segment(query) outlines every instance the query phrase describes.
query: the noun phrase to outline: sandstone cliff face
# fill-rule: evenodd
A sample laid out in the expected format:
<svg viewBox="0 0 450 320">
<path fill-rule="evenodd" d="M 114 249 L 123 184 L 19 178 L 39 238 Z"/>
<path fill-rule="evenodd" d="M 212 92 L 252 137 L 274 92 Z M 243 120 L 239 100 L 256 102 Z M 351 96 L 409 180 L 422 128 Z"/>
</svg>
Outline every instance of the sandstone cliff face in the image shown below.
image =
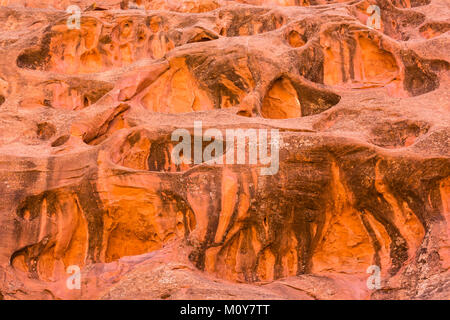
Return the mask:
<svg viewBox="0 0 450 320">
<path fill-rule="evenodd" d="M 5 0 L 0 8 L 0 195 L 0 299 L 432 299 L 450 299 L 450 81 L 450 6 L 447 0 L 244 0 L 236 1 L 214 0 L 71 1 Z M 174 163 L 171 154 L 177 143 L 170 138 L 175 129 L 186 129 L 194 142 L 197 136 L 194 121 L 202 121 L 203 130 L 216 129 L 225 135 L 226 129 L 279 129 L 279 171 L 273 175 L 261 175 L 262 164 Z M 82 11 L 79 30 L 68 28 L 66 8 L 76 4 Z M 82 288 L 71 290 L 67 285 L 69 266 L 80 266 Z M 367 287 L 368 267 L 379 266 L 381 285 L 377 288 Z M 380 9 L 379 25 L 367 26 L 372 6 Z M 235 150 L 224 150 L 223 157 Z"/>
</svg>

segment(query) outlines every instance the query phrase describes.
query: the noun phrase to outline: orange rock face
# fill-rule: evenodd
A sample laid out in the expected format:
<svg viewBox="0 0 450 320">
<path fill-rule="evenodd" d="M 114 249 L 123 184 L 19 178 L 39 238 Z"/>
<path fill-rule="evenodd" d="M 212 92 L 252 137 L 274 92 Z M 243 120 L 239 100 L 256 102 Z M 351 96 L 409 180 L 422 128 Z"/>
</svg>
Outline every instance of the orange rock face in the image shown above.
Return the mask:
<svg viewBox="0 0 450 320">
<path fill-rule="evenodd" d="M 290 0 L 135 0 L 70 1 L 6 0 L 0 6 L 0 189 L 0 299 L 450 299 L 450 40 L 449 3 L 445 0 L 358 0 L 354 1 Z M 267 155 L 261 154 L 264 134 L 269 132 Z M 239 143 L 230 146 L 228 136 L 235 132 Z M 179 152 L 182 133 L 186 148 Z M 74 4 L 80 11 L 65 11 Z M 207 150 L 215 159 L 204 159 Z M 240 150 L 239 141 L 250 144 Z M 178 151 L 180 162 L 172 156 Z"/>
</svg>

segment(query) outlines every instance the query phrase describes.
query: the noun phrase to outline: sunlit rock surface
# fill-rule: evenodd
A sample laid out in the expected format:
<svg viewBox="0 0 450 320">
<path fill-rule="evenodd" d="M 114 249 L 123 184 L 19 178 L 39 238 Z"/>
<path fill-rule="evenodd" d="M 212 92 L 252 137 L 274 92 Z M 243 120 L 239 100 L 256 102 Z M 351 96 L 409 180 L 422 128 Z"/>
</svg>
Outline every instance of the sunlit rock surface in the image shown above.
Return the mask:
<svg viewBox="0 0 450 320">
<path fill-rule="evenodd" d="M 334 0 L 198 0 L 86 1 L 2 0 L 0 10 L 0 220 L 0 299 L 450 299 L 450 78 L 450 3 L 446 0 Z M 177 142 L 170 139 L 175 129 L 187 129 L 195 140 L 194 121 L 202 121 L 203 129 L 278 129 L 280 134 L 279 171 L 274 175 L 260 175 L 263 164 L 175 164 L 170 157 Z M 74 4 L 81 9 L 80 29 L 69 29 L 67 8 Z M 77 265 L 81 271 L 81 288 L 70 290 L 68 267 Z M 370 266 L 380 267 L 380 289 L 367 287 Z M 368 27 L 373 4 L 381 8 L 379 25 Z"/>
</svg>

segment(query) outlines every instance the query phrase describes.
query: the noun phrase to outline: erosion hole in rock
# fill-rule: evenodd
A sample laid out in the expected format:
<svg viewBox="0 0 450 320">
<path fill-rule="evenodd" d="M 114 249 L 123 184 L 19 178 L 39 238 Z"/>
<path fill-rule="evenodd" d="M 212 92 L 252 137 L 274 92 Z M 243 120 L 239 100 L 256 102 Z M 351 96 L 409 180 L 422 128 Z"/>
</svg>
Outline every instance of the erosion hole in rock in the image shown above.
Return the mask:
<svg viewBox="0 0 450 320">
<path fill-rule="evenodd" d="M 303 46 L 306 42 L 303 36 L 298 32 L 294 30 L 293 30 L 291 31 L 290 31 L 287 37 L 287 38 L 289 45 L 295 48 Z"/>
<path fill-rule="evenodd" d="M 372 134 L 376 137 L 369 140 L 374 144 L 381 147 L 390 149 L 406 147 L 413 144 L 419 137 L 427 133 L 430 127 L 428 123 L 423 122 L 403 121 L 397 122 L 387 122 L 380 124 L 376 126 L 372 129 Z"/>
<path fill-rule="evenodd" d="M 141 103 L 144 107 L 152 111 L 166 113 L 186 113 L 190 112 L 210 110 L 214 108 L 212 100 L 209 93 L 199 85 L 199 81 L 192 75 L 184 59 L 175 59 L 171 64 L 171 68 L 162 75 L 148 87 L 148 93 L 143 96 Z"/>
<path fill-rule="evenodd" d="M 37 130 L 36 132 L 38 137 L 43 140 L 47 140 L 51 138 L 56 132 L 56 128 L 53 124 L 46 122 L 42 122 L 44 123 L 38 123 L 37 126 Z"/>
<path fill-rule="evenodd" d="M 188 42 L 189 43 L 204 42 L 218 39 L 219 37 L 213 33 L 207 30 L 203 30 L 190 39 Z"/>
<path fill-rule="evenodd" d="M 421 58 L 416 54 L 411 51 L 404 51 L 401 56 L 405 67 L 405 75 L 403 83 L 404 88 L 408 91 L 411 96 L 417 96 L 436 90 L 440 85 L 439 73 L 450 70 L 450 65 L 447 61 L 435 59 L 425 59 Z"/>
<path fill-rule="evenodd" d="M 80 110 L 88 107 L 98 101 L 114 88 L 110 82 L 103 81 L 87 80 L 82 80 L 78 78 L 73 78 L 67 81 L 51 81 L 45 84 L 43 89 L 45 96 L 46 105 L 56 109 L 75 110 Z"/>
<path fill-rule="evenodd" d="M 431 0 L 410 0 L 410 4 L 412 8 L 416 7 L 423 6 L 427 5 L 431 3 Z"/>
<path fill-rule="evenodd" d="M 70 135 L 65 135 L 63 136 L 62 136 L 53 141 L 51 145 L 53 147 L 58 147 L 63 145 L 70 139 Z"/>
<path fill-rule="evenodd" d="M 450 30 L 450 23 L 446 22 L 430 22 L 421 26 L 419 30 L 420 33 L 424 38 L 429 39 L 436 37 Z"/>
<path fill-rule="evenodd" d="M 397 78 L 400 70 L 393 54 L 384 48 L 381 39 L 374 36 L 351 31 L 343 29 L 344 31 L 332 30 L 325 33 L 321 36 L 321 40 L 324 44 L 325 48 L 324 52 L 325 56 L 324 61 L 324 83 L 328 85 L 345 85 L 357 88 L 365 88 L 385 86 Z M 346 33 L 344 38 L 341 33 L 345 31 Z"/>
<path fill-rule="evenodd" d="M 93 145 L 98 145 L 104 141 L 115 132 L 128 126 L 127 125 L 125 115 L 131 107 L 127 104 L 122 103 L 112 110 L 110 112 L 108 117 L 101 123 L 96 125 L 99 127 L 94 127 L 94 130 L 83 133 L 83 140 L 86 144 Z"/>
<path fill-rule="evenodd" d="M 291 81 L 288 77 L 283 76 L 274 81 L 264 98 L 261 109 L 261 114 L 264 118 L 279 119 L 283 119 L 296 118 L 304 116 L 308 116 L 320 113 L 328 109 L 337 104 L 340 100 L 340 96 L 331 92 L 314 88 L 300 83 Z"/>
<path fill-rule="evenodd" d="M 105 234 L 107 238 L 105 252 L 105 261 L 109 262 L 117 260 L 125 256 L 132 256 L 150 252 L 160 249 L 166 243 L 177 238 L 182 239 L 187 237 L 196 228 L 196 218 L 190 206 L 179 196 L 169 191 L 159 191 L 131 188 L 124 186 L 115 186 L 112 191 L 117 192 L 119 201 L 114 204 L 110 205 L 107 209 L 111 218 L 106 218 L 106 223 L 109 227 Z"/>
<path fill-rule="evenodd" d="M 193 134 L 189 136 L 191 153 L 188 157 L 184 153 L 185 149 L 179 149 L 174 151 L 174 147 L 184 142 L 184 138 L 177 141 L 172 141 L 170 135 L 159 137 L 154 137 L 145 131 L 135 131 L 127 136 L 119 149 L 113 153 L 112 160 L 116 163 L 123 166 L 138 170 L 144 170 L 156 172 L 183 172 L 200 163 L 195 163 L 196 138 Z M 199 148 L 202 158 L 201 163 L 203 163 L 205 154 L 210 155 L 212 159 L 219 158 L 225 154 L 226 150 L 226 143 L 222 140 L 211 137 L 211 141 L 204 141 L 202 136 L 198 137 L 201 147 Z M 186 163 L 189 156 L 191 163 Z M 174 161 L 182 162 L 178 164 Z M 219 148 L 213 148 L 214 145 Z"/>
<path fill-rule="evenodd" d="M 16 228 L 18 239 L 24 243 L 31 243 L 13 253 L 10 259 L 11 266 L 28 274 L 31 278 L 48 280 L 57 279 L 65 275 L 65 268 L 70 265 L 84 266 L 85 262 L 88 242 L 88 231 L 87 222 L 80 206 L 80 202 L 77 194 L 69 189 L 60 189 L 51 191 L 47 191 L 38 195 L 28 197 L 21 203 L 16 212 L 18 217 L 29 223 Z M 41 230 L 41 239 L 37 238 L 39 230 Z"/>
</svg>

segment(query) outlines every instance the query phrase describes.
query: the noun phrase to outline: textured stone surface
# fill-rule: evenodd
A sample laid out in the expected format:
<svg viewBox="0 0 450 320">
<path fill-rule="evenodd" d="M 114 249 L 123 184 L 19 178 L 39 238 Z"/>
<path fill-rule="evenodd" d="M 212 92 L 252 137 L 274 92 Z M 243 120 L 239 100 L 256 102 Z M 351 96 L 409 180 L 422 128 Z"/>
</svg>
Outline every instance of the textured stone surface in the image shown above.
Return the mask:
<svg viewBox="0 0 450 320">
<path fill-rule="evenodd" d="M 450 11 L 448 0 L 364 0 L 360 1 L 290 0 L 205 0 L 79 1 L 3 0 L 0 9 L 0 165 L 0 299 L 440 299 L 450 299 L 450 95 L 449 91 Z M 204 129 L 251 128 L 280 129 L 280 172 L 272 176 L 260 176 L 261 165 L 175 164 L 169 158 L 176 142 L 171 141 L 171 132 L 184 127 L 194 135 L 194 121 L 202 121 Z M 66 7 L 77 4 L 82 10 L 81 30 L 68 30 Z M 81 267 L 81 290 L 68 290 L 66 269 L 73 264 Z M 368 290 L 366 269 L 373 264 L 381 267 L 381 290 Z M 380 30 L 367 27 L 369 5 L 379 5 L 381 12 Z"/>
</svg>

